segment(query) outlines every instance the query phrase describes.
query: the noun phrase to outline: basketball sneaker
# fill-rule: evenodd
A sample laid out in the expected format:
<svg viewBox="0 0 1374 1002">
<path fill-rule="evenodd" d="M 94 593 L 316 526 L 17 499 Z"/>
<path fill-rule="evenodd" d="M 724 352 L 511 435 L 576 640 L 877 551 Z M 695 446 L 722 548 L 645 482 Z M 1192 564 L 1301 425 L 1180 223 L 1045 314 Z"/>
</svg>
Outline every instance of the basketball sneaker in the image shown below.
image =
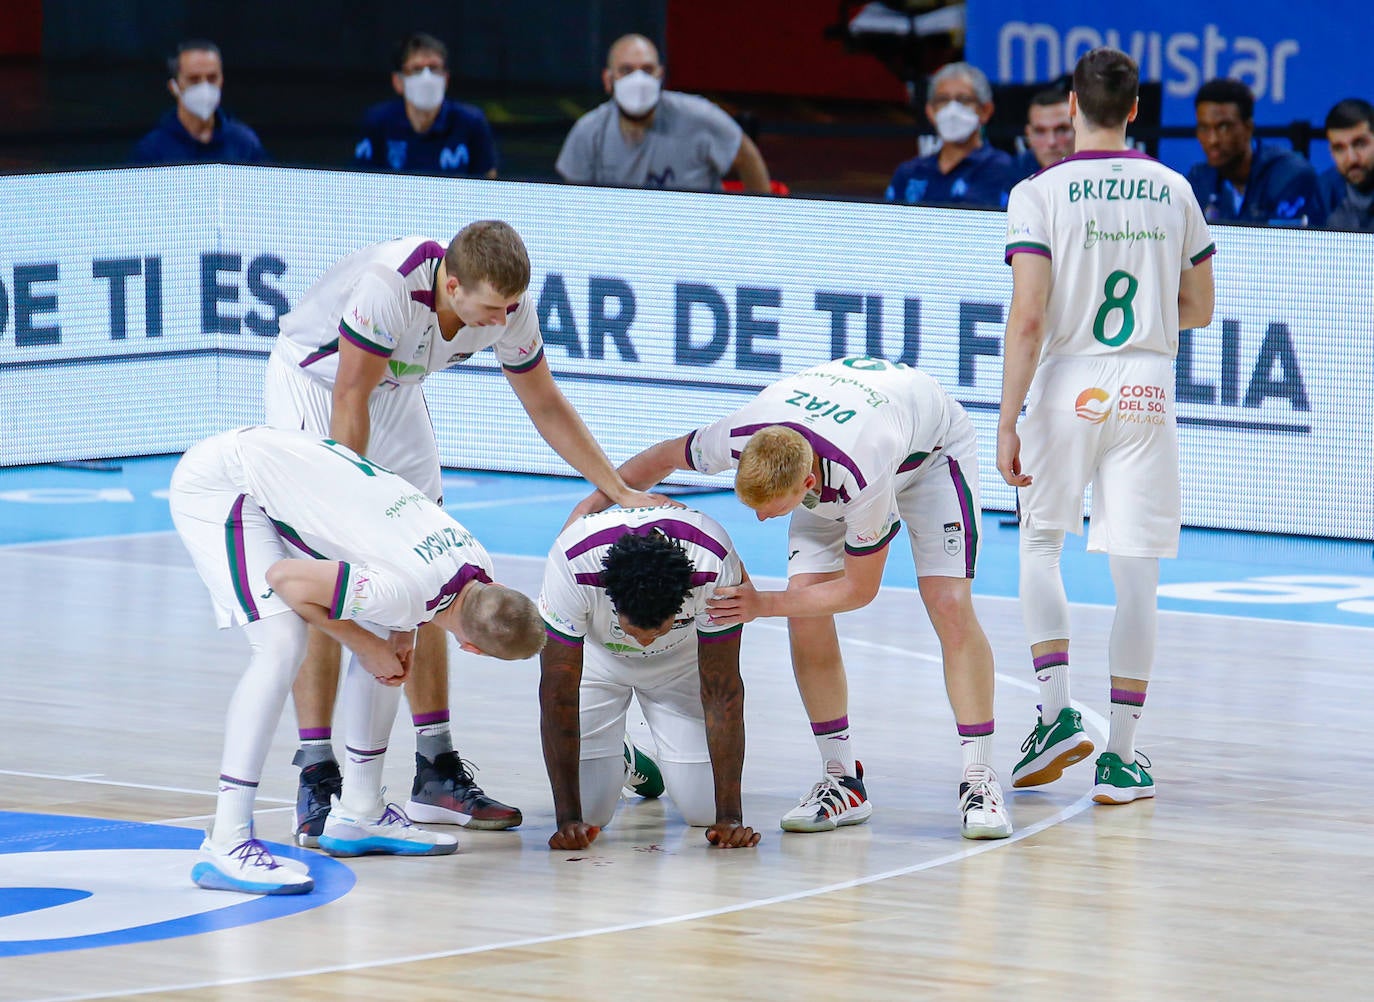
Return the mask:
<svg viewBox="0 0 1374 1002">
<path fill-rule="evenodd" d="M 1137 751 L 1135 762 L 1126 765 L 1116 753 L 1107 752 L 1097 757 L 1095 784 L 1092 791 L 1092 799 L 1099 804 L 1119 805 L 1155 796 L 1154 782 L 1146 767 L 1151 765 L 1150 760 Z"/>
<path fill-rule="evenodd" d="M 370 854 L 413 855 L 444 855 L 456 852 L 458 845 L 457 837 L 448 834 L 428 831 L 415 826 L 404 812 L 393 804 L 379 804 L 375 812 L 357 817 L 346 814 L 336 797 L 319 840 L 319 848 L 335 857 L 352 857 Z"/>
<path fill-rule="evenodd" d="M 304 767 L 300 774 L 295 816 L 296 824 L 294 837 L 297 845 L 310 848 L 318 848 L 318 838 L 323 829 L 330 810 L 331 799 L 341 795 L 342 787 L 341 774 L 337 761 L 329 760 Z"/>
<path fill-rule="evenodd" d="M 212 842 L 207 835 L 200 848 L 200 860 L 192 867 L 191 878 L 201 888 L 265 895 L 297 894 L 310 892 L 314 886 L 313 878 L 296 866 L 285 865 L 286 860 L 278 861 L 263 842 L 252 837 L 234 846 L 222 846 Z"/>
<path fill-rule="evenodd" d="M 872 806 L 868 800 L 863 782 L 863 771 L 861 763 L 856 763 L 857 776 L 847 776 L 837 771 L 838 763 L 828 763 L 825 776 L 797 806 L 783 816 L 779 824 L 785 832 L 820 832 L 833 830 L 840 826 L 861 824 L 871 818 Z"/>
<path fill-rule="evenodd" d="M 995 772 L 991 767 L 983 764 L 973 764 L 966 768 L 960 785 L 961 833 L 965 839 L 1000 839 L 1009 837 L 1014 830 L 1004 802 L 1003 792 Z"/>
<path fill-rule="evenodd" d="M 627 735 L 624 740 L 624 753 L 626 768 L 624 791 L 628 794 L 649 799 L 659 798 L 665 791 L 665 785 L 660 770 L 652 758 L 634 744 Z"/>
<path fill-rule="evenodd" d="M 504 830 L 519 826 L 523 821 L 522 811 L 489 798 L 475 782 L 472 763 L 462 759 L 453 750 L 439 754 L 433 762 L 416 752 L 416 770 L 411 796 L 405 809 L 411 819 L 420 823 L 457 825 L 474 830 Z"/>
<path fill-rule="evenodd" d="M 1032 731 L 1020 748 L 1025 754 L 1015 767 L 1012 776 L 1014 789 L 1043 785 L 1057 780 L 1067 767 L 1087 757 L 1094 749 L 1094 745 L 1084 732 L 1080 712 L 1067 706 L 1048 724 L 1040 717 Z"/>
</svg>

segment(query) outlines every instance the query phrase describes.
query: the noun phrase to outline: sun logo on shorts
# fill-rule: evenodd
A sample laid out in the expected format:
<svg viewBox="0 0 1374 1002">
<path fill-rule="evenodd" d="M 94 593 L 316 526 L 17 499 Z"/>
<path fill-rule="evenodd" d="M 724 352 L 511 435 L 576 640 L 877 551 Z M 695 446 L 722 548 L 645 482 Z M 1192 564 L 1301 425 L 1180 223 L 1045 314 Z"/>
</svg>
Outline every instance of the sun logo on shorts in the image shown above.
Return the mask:
<svg viewBox="0 0 1374 1002">
<path fill-rule="evenodd" d="M 1079 394 L 1075 402 L 1075 410 L 1076 416 L 1093 424 L 1102 424 L 1110 416 L 1111 410 L 1107 403 L 1110 395 L 1104 390 L 1096 387 L 1090 387 Z"/>
</svg>

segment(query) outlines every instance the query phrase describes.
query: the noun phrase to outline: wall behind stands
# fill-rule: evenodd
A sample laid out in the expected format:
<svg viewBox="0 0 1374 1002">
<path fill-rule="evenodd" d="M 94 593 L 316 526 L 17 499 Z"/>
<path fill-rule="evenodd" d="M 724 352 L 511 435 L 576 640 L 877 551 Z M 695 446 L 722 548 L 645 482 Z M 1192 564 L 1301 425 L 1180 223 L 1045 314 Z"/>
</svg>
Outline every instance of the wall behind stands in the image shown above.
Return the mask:
<svg viewBox="0 0 1374 1002">
<path fill-rule="evenodd" d="M 614 460 L 726 414 L 775 378 L 844 353 L 867 353 L 921 365 L 967 406 L 982 438 L 985 503 L 1006 510 L 1014 501 L 991 462 L 1010 271 L 1002 262 L 1005 216 L 977 211 L 211 165 L 0 177 L 0 465 L 178 452 L 216 430 L 261 420 L 261 376 L 278 318 L 331 262 L 368 241 L 420 232 L 444 241 L 473 218 L 502 218 L 516 226 L 529 245 L 549 361 L 562 386 Z M 1373 537 L 1374 401 L 1374 275 L 1349 263 L 1369 257 L 1369 239 L 1359 234 L 1218 228 L 1218 308 L 1211 328 L 1185 333 L 1176 382 L 1184 445 L 1185 520 L 1194 525 L 1369 539 Z M 489 352 L 426 382 L 445 464 L 489 469 L 569 472 L 532 431 Z"/>
</svg>

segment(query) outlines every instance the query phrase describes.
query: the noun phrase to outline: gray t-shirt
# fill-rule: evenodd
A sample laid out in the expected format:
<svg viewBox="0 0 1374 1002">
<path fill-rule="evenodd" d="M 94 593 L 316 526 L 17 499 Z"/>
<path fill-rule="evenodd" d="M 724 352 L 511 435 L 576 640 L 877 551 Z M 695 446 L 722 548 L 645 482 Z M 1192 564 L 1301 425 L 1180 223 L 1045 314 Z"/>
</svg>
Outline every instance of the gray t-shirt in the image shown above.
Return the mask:
<svg viewBox="0 0 1374 1002">
<path fill-rule="evenodd" d="M 620 131 L 618 106 L 611 99 L 581 117 L 570 130 L 556 162 L 556 169 L 565 180 L 578 183 L 698 190 L 721 190 L 721 177 L 730 168 L 740 148 L 743 133 L 739 125 L 715 104 L 700 96 L 664 90 L 644 140 L 631 146 Z"/>
</svg>

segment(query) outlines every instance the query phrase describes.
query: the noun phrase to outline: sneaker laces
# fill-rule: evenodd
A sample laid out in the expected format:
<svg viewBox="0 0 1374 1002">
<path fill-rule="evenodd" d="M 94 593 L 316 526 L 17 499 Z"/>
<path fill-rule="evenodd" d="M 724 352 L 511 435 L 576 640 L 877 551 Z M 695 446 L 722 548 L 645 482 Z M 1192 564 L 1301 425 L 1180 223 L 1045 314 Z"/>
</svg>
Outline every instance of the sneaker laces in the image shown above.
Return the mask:
<svg viewBox="0 0 1374 1002">
<path fill-rule="evenodd" d="M 397 824 L 407 827 L 413 827 L 412 822 L 402 808 L 395 804 L 387 802 L 383 813 L 375 824 L 382 825 L 390 825 Z"/>
<path fill-rule="evenodd" d="M 836 813 L 844 811 L 847 807 L 845 791 L 840 782 L 840 777 L 827 774 L 823 779 L 815 784 L 809 794 L 799 802 L 799 807 L 814 804 Z"/>
<path fill-rule="evenodd" d="M 254 837 L 250 838 L 230 849 L 226 855 L 237 860 L 242 865 L 252 867 L 262 867 L 268 869 L 275 869 L 281 866 L 264 843 Z"/>
<path fill-rule="evenodd" d="M 433 762 L 436 771 L 446 780 L 451 780 L 454 784 L 463 786 L 476 795 L 484 795 L 484 791 L 475 782 L 474 772 L 479 768 L 469 760 L 463 759 L 455 752 L 446 752 L 439 755 Z"/>
<path fill-rule="evenodd" d="M 967 808 L 975 797 L 979 798 L 980 806 L 1000 809 L 1003 805 L 1003 799 L 995 772 L 992 768 L 984 764 L 972 764 L 965 770 L 963 782 L 968 785 L 961 798 L 962 804 Z"/>
</svg>

